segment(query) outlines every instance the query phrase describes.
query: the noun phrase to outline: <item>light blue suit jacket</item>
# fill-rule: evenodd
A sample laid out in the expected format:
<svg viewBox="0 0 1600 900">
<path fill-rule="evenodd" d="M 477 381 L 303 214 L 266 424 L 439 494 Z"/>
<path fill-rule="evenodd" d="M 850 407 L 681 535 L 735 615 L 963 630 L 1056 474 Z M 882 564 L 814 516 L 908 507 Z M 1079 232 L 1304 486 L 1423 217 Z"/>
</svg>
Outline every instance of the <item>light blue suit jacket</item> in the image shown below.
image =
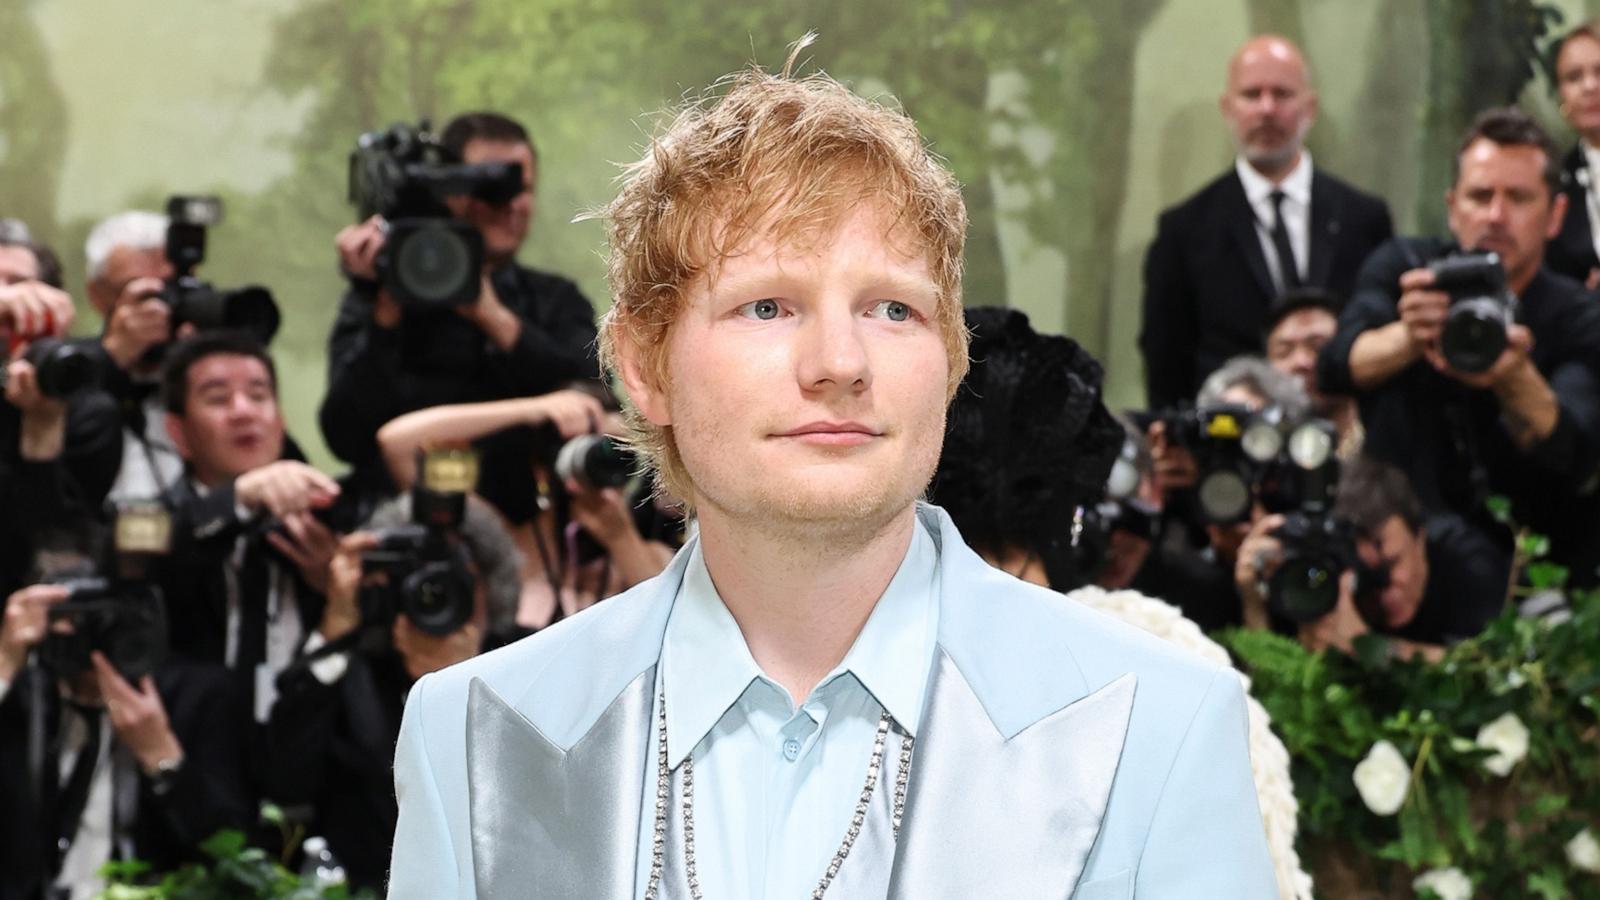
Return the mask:
<svg viewBox="0 0 1600 900">
<path fill-rule="evenodd" d="M 942 898 L 1269 900 L 1277 895 L 1250 771 L 1244 696 L 1236 673 L 1194 658 L 1130 626 L 993 569 L 967 547 L 943 510 L 924 505 L 917 511 L 939 545 L 942 587 L 938 639 L 899 840 L 856 847 L 851 859 L 864 856 L 891 872 L 887 895 L 894 900 Z M 535 636 L 419 680 L 409 696 L 395 762 L 400 811 L 389 887 L 392 898 L 535 897 L 634 900 L 641 812 L 654 809 L 654 763 L 647 756 L 655 673 L 667 619 L 689 555 L 684 551 L 661 575 Z"/>
</svg>

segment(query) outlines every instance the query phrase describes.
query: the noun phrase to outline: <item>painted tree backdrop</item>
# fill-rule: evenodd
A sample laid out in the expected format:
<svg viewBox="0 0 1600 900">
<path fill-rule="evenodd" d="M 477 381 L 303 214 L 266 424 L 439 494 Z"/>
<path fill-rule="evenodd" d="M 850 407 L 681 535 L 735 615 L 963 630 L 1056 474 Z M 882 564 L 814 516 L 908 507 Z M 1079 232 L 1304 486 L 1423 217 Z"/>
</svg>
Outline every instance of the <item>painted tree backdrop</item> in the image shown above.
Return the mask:
<svg viewBox="0 0 1600 900">
<path fill-rule="evenodd" d="M 9 0 L 0 12 L 0 215 L 20 215 L 63 252 L 74 292 L 81 294 L 82 240 L 93 220 L 122 208 L 157 205 L 168 192 L 217 192 L 229 203 L 204 274 L 223 284 L 257 281 L 272 286 L 287 314 L 277 346 L 292 430 L 325 462 L 313 419 L 324 376 L 323 344 L 339 292 L 330 237 L 354 215 L 344 199 L 346 155 L 357 133 L 395 121 L 485 107 L 506 110 L 528 122 L 542 151 L 539 209 L 525 261 L 570 274 L 603 310 L 602 233 L 597 223 L 570 224 L 575 212 L 606 200 L 617 162 L 635 156 L 656 112 L 750 60 L 776 66 L 790 41 L 811 28 L 822 34 L 809 59 L 864 93 L 892 96 L 910 112 L 965 184 L 972 224 L 967 263 L 967 302 L 1025 308 L 1041 329 L 1067 331 L 1107 361 L 1115 404 L 1139 402 L 1139 264 L 1157 213 L 1224 169 L 1232 151 L 1215 107 L 1229 51 L 1253 31 L 1278 30 L 1306 47 L 1322 98 L 1322 115 L 1309 140 L 1318 163 L 1387 198 L 1402 230 L 1438 228 L 1454 137 L 1476 109 L 1518 98 L 1558 125 L 1535 55 L 1561 27 L 1600 10 L 1600 0 L 970 0 L 798 0 L 749 4 L 686 0 L 670 5 L 638 0 L 178 0 L 146 5 L 106 0 Z M 99 327 L 86 309 L 80 331 Z"/>
</svg>

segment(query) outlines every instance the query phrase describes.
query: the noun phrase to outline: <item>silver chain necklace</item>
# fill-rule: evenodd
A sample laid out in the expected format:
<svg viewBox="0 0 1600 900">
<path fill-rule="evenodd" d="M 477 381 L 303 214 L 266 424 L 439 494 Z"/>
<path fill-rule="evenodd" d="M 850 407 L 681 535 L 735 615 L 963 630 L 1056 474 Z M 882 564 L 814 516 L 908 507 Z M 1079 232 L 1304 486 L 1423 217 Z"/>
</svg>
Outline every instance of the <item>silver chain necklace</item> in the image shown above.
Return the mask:
<svg viewBox="0 0 1600 900">
<path fill-rule="evenodd" d="M 869 762 L 867 778 L 844 838 L 811 896 L 813 900 L 821 900 L 845 861 L 862 829 L 879 776 L 891 718 L 886 710 L 880 717 Z M 668 762 L 665 700 L 663 696 L 658 717 L 658 766 L 651 867 L 644 900 L 656 900 L 664 865 L 671 771 Z M 685 873 L 692 900 L 703 900 L 697 872 L 694 839 L 693 801 L 693 753 L 684 758 L 682 815 Z M 897 839 L 903 817 L 914 739 L 908 734 L 902 734 L 892 804 L 892 834 Z"/>
</svg>

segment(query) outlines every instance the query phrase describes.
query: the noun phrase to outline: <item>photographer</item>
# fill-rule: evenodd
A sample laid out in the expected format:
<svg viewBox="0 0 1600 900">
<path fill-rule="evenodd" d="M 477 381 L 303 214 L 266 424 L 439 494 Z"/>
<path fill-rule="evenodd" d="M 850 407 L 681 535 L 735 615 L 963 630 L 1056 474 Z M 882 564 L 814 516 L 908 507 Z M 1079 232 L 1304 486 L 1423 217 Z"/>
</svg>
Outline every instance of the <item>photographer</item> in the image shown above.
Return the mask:
<svg viewBox="0 0 1600 900">
<path fill-rule="evenodd" d="M 424 674 L 477 655 L 485 646 L 485 637 L 510 627 L 517 601 L 516 551 L 491 510 L 480 501 L 470 498 L 450 540 L 464 547 L 471 580 L 471 614 L 464 624 L 441 635 L 419 625 L 403 612 L 389 620 L 367 621 L 375 606 L 362 600 L 363 591 L 397 588 L 364 565 L 364 557 L 377 547 L 385 530 L 413 519 L 413 498 L 406 496 L 379 509 L 368 528 L 345 537 L 329 565 L 328 602 L 317 630 L 305 641 L 304 654 L 327 653 L 290 668 L 281 679 L 282 694 L 266 731 L 268 796 L 283 804 L 310 805 L 314 811 L 310 832 L 322 835 L 345 868 L 351 887 L 382 889 L 397 812 L 392 780 L 393 756 L 404 698 L 412 683 Z M 333 643 L 355 643 L 356 649 L 328 652 Z"/>
<path fill-rule="evenodd" d="M 264 722 L 273 701 L 272 678 L 291 661 L 309 626 L 321 619 L 328 561 L 337 547 L 337 536 L 317 517 L 340 496 L 338 484 L 300 460 L 286 459 L 283 420 L 277 397 L 276 369 L 264 348 L 250 337 L 215 331 L 177 342 L 168 353 L 162 380 L 167 433 L 185 463 L 185 475 L 171 490 L 175 552 L 165 580 L 174 650 L 191 658 L 228 665 L 248 687 L 256 722 Z"/>
<path fill-rule="evenodd" d="M 1331 647 L 1350 653 L 1356 636 L 1372 633 L 1389 637 L 1396 654 L 1437 660 L 1446 645 L 1475 635 L 1505 607 L 1511 561 L 1502 548 L 1449 513 L 1426 517 L 1402 470 L 1364 458 L 1351 464 L 1342 474 L 1332 515 L 1353 527 L 1358 565 L 1339 573 L 1337 601 L 1331 611 L 1298 627 L 1301 641 L 1313 651 Z M 1256 523 L 1240 551 L 1234 577 L 1246 607 L 1246 627 L 1266 627 L 1272 582 L 1284 557 L 1284 548 L 1276 533 L 1285 524 L 1283 515 L 1268 515 Z"/>
<path fill-rule="evenodd" d="M 341 265 L 351 281 L 330 337 L 328 390 L 319 414 L 329 449 L 352 465 L 363 488 L 381 492 L 387 485 L 375 437 L 380 426 L 401 414 L 433 405 L 493 400 L 546 393 L 571 380 L 598 376 L 593 350 L 596 334 L 593 308 L 571 281 L 516 264 L 515 259 L 527 235 L 537 187 L 537 158 L 526 129 L 509 118 L 484 111 L 458 116 L 446 126 L 438 141 L 451 159 L 465 164 L 514 163 L 522 167 L 522 189 L 510 198 L 497 203 L 470 195 L 449 195 L 443 200 L 453 218 L 471 225 L 482 235 L 484 267 L 478 281 L 476 299 L 461 305 L 401 304 L 380 281 L 379 263 L 387 243 L 388 223 L 377 215 L 341 231 L 336 239 Z"/>
<path fill-rule="evenodd" d="M 665 515 L 652 503 L 622 494 L 625 485 L 591 484 L 583 477 L 562 477 L 558 471 L 560 451 L 578 437 L 617 430 L 616 416 L 587 390 L 566 389 L 539 396 L 484 403 L 435 407 L 401 416 L 380 429 L 378 440 L 394 481 L 405 488 L 414 482 L 417 451 L 428 446 L 474 441 L 510 429 L 543 428 L 543 438 L 532 442 L 516 464 L 497 473 L 498 497 L 518 496 L 515 503 L 498 506 L 523 557 L 521 600 L 515 620 L 520 629 L 538 630 L 661 572 L 674 552 L 665 540 L 676 527 L 676 517 Z M 605 459 L 610 475 L 629 476 L 635 467 L 631 456 Z M 599 547 L 584 555 L 576 527 Z M 488 473 L 479 482 L 488 488 Z"/>
<path fill-rule="evenodd" d="M 1318 354 L 1337 332 L 1340 301 L 1334 294 L 1320 288 L 1297 288 L 1279 297 L 1268 312 L 1265 340 L 1265 358 L 1270 365 L 1297 380 L 1310 401 L 1312 414 L 1334 423 L 1338 433 L 1340 458 L 1350 459 L 1359 454 L 1363 435 L 1355 402 L 1348 396 L 1326 393 L 1320 390 L 1315 377 Z"/>
<path fill-rule="evenodd" d="M 1375 252 L 1365 265 L 1336 335 L 1319 356 L 1318 381 L 1324 391 L 1354 393 L 1360 406 L 1367 454 L 1404 470 L 1427 513 L 1452 512 L 1487 535 L 1505 536 L 1484 507 L 1490 494 L 1509 497 L 1516 522 L 1551 537 L 1553 558 L 1571 567 L 1573 585 L 1593 585 L 1600 556 L 1600 508 L 1592 492 L 1600 434 L 1600 304 L 1578 283 L 1544 268 L 1545 241 L 1556 234 L 1568 209 L 1560 188 L 1560 159 L 1548 137 L 1533 119 L 1513 108 L 1482 113 L 1463 138 L 1456 160 L 1454 184 L 1446 196 L 1454 241 L 1399 238 Z M 1459 253 L 1484 251 L 1496 253 L 1504 278 L 1486 258 L 1448 258 Z"/>
<path fill-rule="evenodd" d="M 109 860 L 137 857 L 163 870 L 200 857 L 199 843 L 220 828 L 245 826 L 251 819 L 236 733 L 214 726 L 227 713 L 227 680 L 218 667 L 170 665 L 137 677 L 125 677 L 98 650 L 71 671 L 29 664 L 45 644 L 72 628 L 68 621 L 49 616 L 69 598 L 68 587 L 36 584 L 9 595 L 0 629 L 0 810 L 0 899 L 23 900 L 47 896 L 91 897 L 103 888 L 98 869 Z"/>
<path fill-rule="evenodd" d="M 64 338 L 74 318 L 71 298 L 59 288 L 59 269 L 52 251 L 17 234 L 0 237 L 0 345 L 9 348 L 9 359 L 4 365 L 4 402 L 0 402 L 0 591 L 20 587 L 24 574 L 33 567 L 35 554 L 49 548 L 87 550 L 88 533 L 121 463 L 121 431 L 100 425 L 113 410 L 108 397 L 81 390 L 85 364 L 92 355 L 85 343 Z"/>
</svg>

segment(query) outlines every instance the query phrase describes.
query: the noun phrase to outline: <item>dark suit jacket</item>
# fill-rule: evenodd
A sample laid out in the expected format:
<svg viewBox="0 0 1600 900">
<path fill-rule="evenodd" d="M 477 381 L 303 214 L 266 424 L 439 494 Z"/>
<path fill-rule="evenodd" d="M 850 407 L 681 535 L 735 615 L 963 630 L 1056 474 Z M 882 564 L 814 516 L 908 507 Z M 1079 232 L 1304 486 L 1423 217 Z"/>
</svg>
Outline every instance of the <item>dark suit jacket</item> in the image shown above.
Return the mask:
<svg viewBox="0 0 1600 900">
<path fill-rule="evenodd" d="M 1145 260 L 1143 318 L 1139 342 L 1145 365 L 1147 394 L 1152 409 L 1191 403 L 1205 377 L 1234 355 L 1262 352 L 1267 312 L 1276 294 L 1242 183 L 1233 169 L 1163 215 Z M 1365 255 L 1393 235 L 1386 204 L 1315 168 L 1312 177 L 1310 220 L 1310 253 L 1306 282 L 1348 296 Z"/>
<path fill-rule="evenodd" d="M 118 768 L 115 776 L 138 779 L 131 821 L 120 822 L 118 830 L 130 836 L 135 854 L 161 871 L 203 856 L 197 845 L 219 829 L 249 827 L 254 813 L 243 767 L 242 734 L 216 725 L 238 701 L 234 694 L 234 681 L 218 666 L 172 663 L 156 671 L 155 680 L 173 730 L 185 750 L 185 761 L 166 793 L 158 795 L 132 762 Z M 37 668 L 22 671 L 0 704 L 0 825 L 0 900 L 32 900 L 42 896 L 60 866 L 53 837 L 61 788 L 59 734 L 62 710 L 54 683 L 35 693 L 34 687 L 43 676 Z M 42 784 L 31 783 L 28 748 L 34 696 L 42 697 L 45 740 Z M 107 738 L 115 741 L 114 733 L 106 726 Z"/>
<path fill-rule="evenodd" d="M 1593 179 L 1600 179 L 1600 173 L 1589 172 L 1580 143 L 1573 148 L 1564 161 L 1565 184 L 1563 191 L 1569 200 L 1561 231 L 1546 245 L 1545 266 L 1555 272 L 1581 282 L 1586 282 L 1592 270 L 1600 267 L 1600 259 L 1596 253 L 1588 212 L 1587 197 L 1591 189 L 1584 186 L 1584 182 Z"/>
</svg>

